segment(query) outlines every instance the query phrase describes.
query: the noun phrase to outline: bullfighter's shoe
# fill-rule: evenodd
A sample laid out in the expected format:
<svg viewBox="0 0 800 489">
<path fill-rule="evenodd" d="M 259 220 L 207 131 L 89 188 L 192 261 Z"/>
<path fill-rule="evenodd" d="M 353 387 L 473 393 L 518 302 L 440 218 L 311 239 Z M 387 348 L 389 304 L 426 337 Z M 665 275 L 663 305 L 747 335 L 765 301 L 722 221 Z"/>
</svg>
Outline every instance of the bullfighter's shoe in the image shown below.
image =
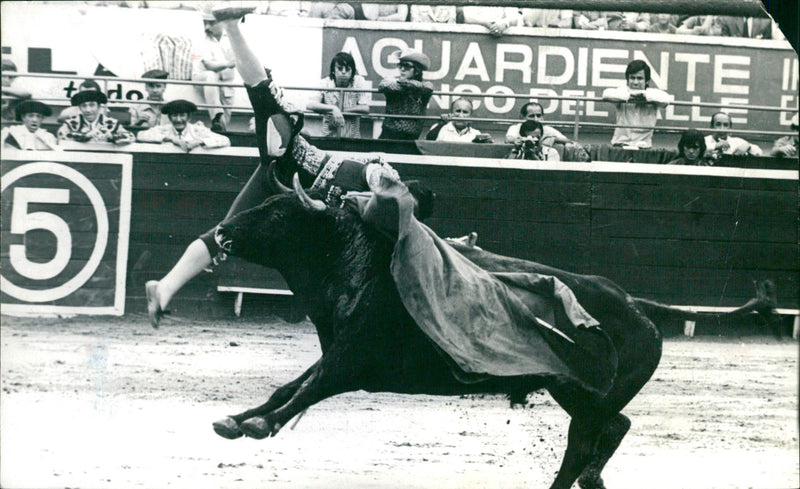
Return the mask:
<svg viewBox="0 0 800 489">
<path fill-rule="evenodd" d="M 235 6 L 229 6 L 221 5 L 221 6 L 212 8 L 211 13 L 218 22 L 229 20 L 241 19 L 246 15 L 255 11 L 256 7 L 254 6 L 249 7 Z"/>
<path fill-rule="evenodd" d="M 157 329 L 160 321 L 163 316 L 168 313 L 161 308 L 157 287 L 158 285 L 158 281 L 153 280 L 146 282 L 146 295 L 148 315 L 151 325 Z"/>
</svg>

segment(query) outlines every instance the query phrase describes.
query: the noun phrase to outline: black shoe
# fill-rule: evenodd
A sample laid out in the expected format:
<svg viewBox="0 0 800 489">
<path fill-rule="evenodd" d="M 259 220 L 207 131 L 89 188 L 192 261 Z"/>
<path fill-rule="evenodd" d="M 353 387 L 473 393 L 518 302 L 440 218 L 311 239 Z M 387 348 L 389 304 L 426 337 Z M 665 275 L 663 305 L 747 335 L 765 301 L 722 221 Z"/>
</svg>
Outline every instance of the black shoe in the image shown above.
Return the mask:
<svg viewBox="0 0 800 489">
<path fill-rule="evenodd" d="M 218 7 L 212 8 L 211 12 L 215 19 L 219 22 L 227 20 L 238 19 L 242 18 L 246 15 L 255 11 L 255 7 L 220 6 Z"/>
</svg>

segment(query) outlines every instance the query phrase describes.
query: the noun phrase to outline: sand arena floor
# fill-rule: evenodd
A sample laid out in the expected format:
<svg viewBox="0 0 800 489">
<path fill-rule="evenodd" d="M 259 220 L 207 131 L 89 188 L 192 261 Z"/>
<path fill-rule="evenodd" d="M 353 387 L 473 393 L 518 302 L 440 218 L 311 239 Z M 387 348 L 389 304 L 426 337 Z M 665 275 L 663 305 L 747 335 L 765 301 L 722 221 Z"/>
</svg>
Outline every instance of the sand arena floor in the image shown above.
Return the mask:
<svg viewBox="0 0 800 489">
<path fill-rule="evenodd" d="M 530 407 L 513 409 L 499 396 L 434 397 L 356 392 L 331 398 L 311 408 L 293 429 L 287 426 L 275 438 L 226 440 L 214 435 L 211 422 L 261 403 L 280 385 L 296 377 L 319 356 L 318 342 L 311 323 L 288 324 L 280 320 L 195 321 L 170 317 L 160 330 L 151 330 L 142 314 L 119 319 L 24 319 L 3 317 L 0 332 L 1 385 L 0 410 L 0 484 L 4 489 L 33 488 L 214 488 L 348 488 L 514 489 L 548 487 L 556 472 L 565 446 L 568 418 L 545 392 L 529 396 Z M 721 338 L 667 339 L 660 368 L 639 396 L 624 410 L 634 425 L 604 473 L 608 489 L 745 488 L 798 488 L 798 347 L 796 341 L 767 338 Z"/>
</svg>

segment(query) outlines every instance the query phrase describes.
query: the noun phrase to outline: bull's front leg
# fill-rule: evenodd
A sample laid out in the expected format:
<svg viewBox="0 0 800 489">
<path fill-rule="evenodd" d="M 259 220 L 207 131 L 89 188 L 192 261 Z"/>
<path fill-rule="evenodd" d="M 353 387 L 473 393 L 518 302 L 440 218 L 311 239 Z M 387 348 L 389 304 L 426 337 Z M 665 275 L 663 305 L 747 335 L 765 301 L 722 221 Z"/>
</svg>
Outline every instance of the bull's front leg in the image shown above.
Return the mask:
<svg viewBox="0 0 800 489">
<path fill-rule="evenodd" d="M 230 416 L 213 423 L 213 427 L 216 433 L 224 438 L 233 439 L 240 438 L 243 434 L 240 428 L 242 422 L 254 417 L 263 415 L 286 404 L 296 393 L 301 386 L 314 372 L 318 367 L 321 361 L 321 358 L 294 380 L 278 388 L 270 397 L 267 402 L 255 408 L 243 412 L 239 414 Z"/>
<path fill-rule="evenodd" d="M 244 435 L 257 439 L 262 439 L 268 436 L 275 436 L 282 427 L 295 416 L 311 406 L 322 400 L 344 392 L 358 390 L 358 383 L 357 362 L 349 357 L 345 358 L 337 348 L 333 347 L 325 353 L 312 373 L 302 383 L 290 400 L 268 413 L 251 417 L 240 424 L 239 428 Z"/>
</svg>

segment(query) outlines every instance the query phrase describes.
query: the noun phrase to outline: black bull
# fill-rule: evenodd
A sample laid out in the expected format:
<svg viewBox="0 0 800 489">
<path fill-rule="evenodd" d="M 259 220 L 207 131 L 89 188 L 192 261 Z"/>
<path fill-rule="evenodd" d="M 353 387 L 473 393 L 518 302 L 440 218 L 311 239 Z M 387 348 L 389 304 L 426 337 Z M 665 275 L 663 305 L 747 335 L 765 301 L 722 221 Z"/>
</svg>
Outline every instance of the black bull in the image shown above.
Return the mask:
<svg viewBox="0 0 800 489">
<path fill-rule="evenodd" d="M 297 195 L 285 194 L 272 197 L 260 206 L 229 219 L 218 227 L 217 239 L 232 254 L 281 272 L 295 296 L 305 304 L 307 314 L 316 327 L 322 350 L 320 359 L 294 380 L 276 390 L 265 404 L 214 423 L 215 432 L 226 438 L 274 436 L 288 421 L 315 403 L 340 393 L 358 390 L 415 394 L 458 395 L 473 393 L 501 393 L 518 402 L 535 390 L 546 388 L 558 404 L 571 416 L 567 448 L 558 474 L 551 487 L 567 489 L 577 480 L 582 488 L 603 488 L 600 473 L 629 429 L 631 421 L 620 412 L 650 378 L 661 359 L 662 335 L 650 317 L 694 317 L 691 313 L 631 297 L 607 278 L 569 273 L 532 262 L 496 255 L 468 246 L 453 245 L 477 265 L 489 271 L 527 271 L 556 276 L 571 288 L 581 305 L 598 320 L 618 351 L 618 371 L 612 389 L 604 396 L 589 391 L 574 382 L 538 376 L 492 377 L 477 383 L 458 382 L 447 363 L 405 310 L 389 270 L 393 244 L 364 222 L 353 210 L 325 207 L 298 189 Z M 772 315 L 773 292 L 768 284 L 761 284 L 758 296 L 734 313 L 757 311 Z"/>
</svg>

